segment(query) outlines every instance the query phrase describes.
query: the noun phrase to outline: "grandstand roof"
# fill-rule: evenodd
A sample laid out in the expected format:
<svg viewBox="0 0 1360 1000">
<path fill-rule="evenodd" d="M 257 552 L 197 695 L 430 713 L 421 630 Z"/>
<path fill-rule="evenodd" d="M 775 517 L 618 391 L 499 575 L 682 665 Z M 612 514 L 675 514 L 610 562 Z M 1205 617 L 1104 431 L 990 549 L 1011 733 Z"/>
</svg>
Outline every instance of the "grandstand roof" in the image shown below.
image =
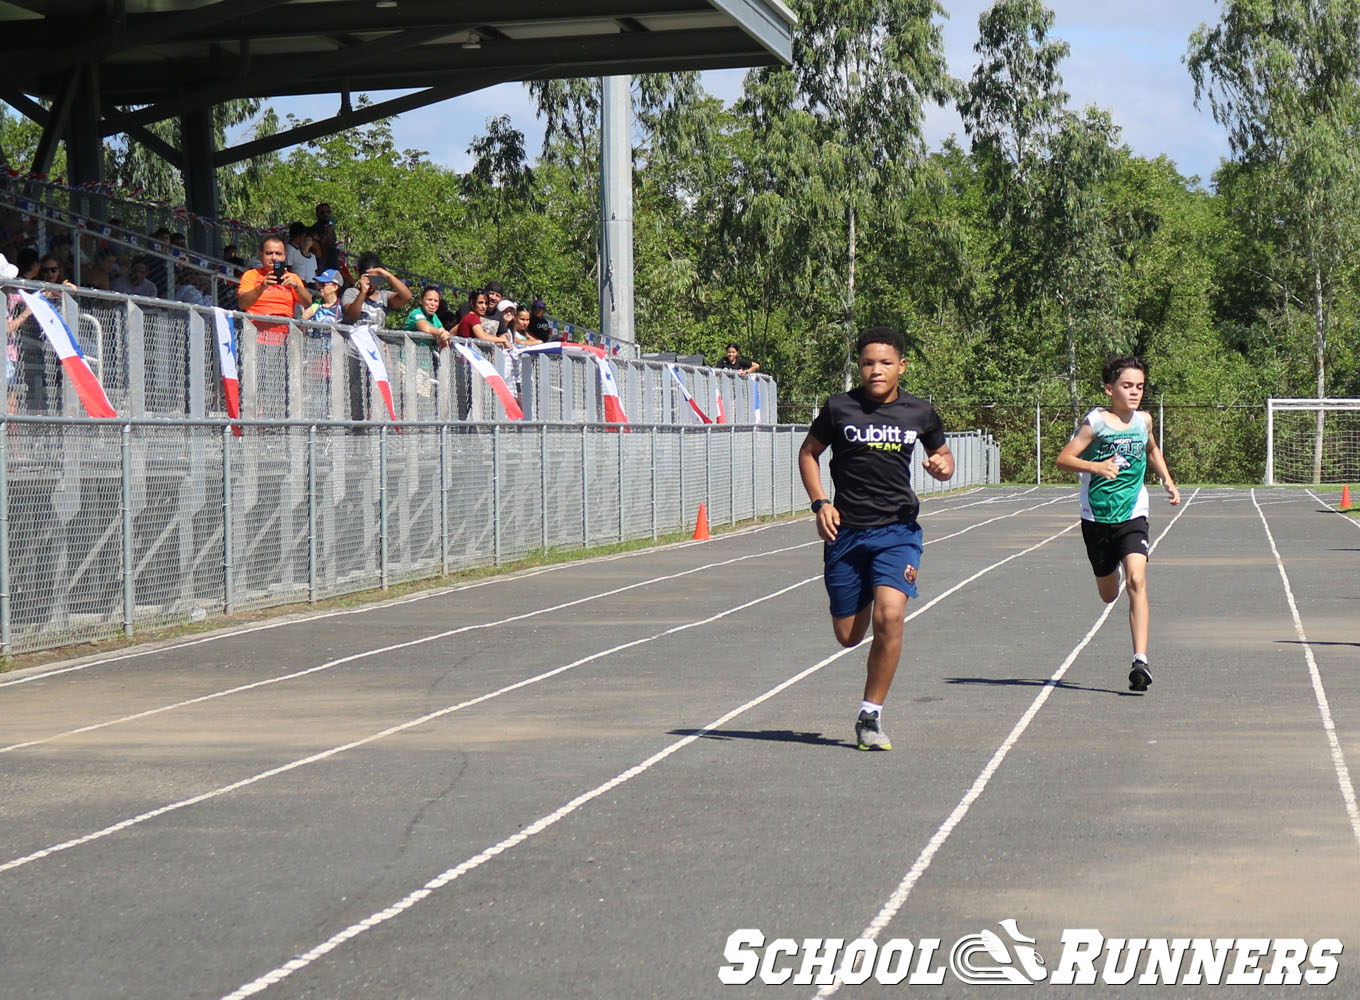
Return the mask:
<svg viewBox="0 0 1360 1000">
<path fill-rule="evenodd" d="M 772 64 L 790 61 L 793 15 L 781 0 L 502 0 L 492 3 L 457 0 L 0 0 L 0 97 L 28 114 L 38 107 L 31 98 L 59 100 L 78 69 L 96 65 L 102 134 L 113 135 L 235 98 L 337 93 L 342 114 L 351 110 L 350 93 L 413 89 L 417 92 L 376 107 L 393 115 L 503 82 L 563 77 L 586 77 Z M 330 119 L 333 130 L 359 120 Z"/>
</svg>

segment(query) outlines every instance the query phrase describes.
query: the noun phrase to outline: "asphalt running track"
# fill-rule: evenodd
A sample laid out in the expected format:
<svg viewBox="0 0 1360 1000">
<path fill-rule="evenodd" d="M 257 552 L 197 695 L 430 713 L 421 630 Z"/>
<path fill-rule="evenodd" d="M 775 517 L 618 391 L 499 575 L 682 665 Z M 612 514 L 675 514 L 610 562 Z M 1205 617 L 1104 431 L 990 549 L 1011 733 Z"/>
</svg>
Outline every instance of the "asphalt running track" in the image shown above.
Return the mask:
<svg viewBox="0 0 1360 1000">
<path fill-rule="evenodd" d="M 297 618 L 0 677 L 0 998 L 655 998 L 713 996 L 994 996 L 997 987 L 960 982 L 725 986 L 718 982 L 729 934 L 749 928 L 774 938 L 940 942 L 939 967 L 955 942 L 1012 917 L 1054 969 L 1065 929 L 1090 928 L 1109 938 L 1338 938 L 1344 947 L 1328 985 L 1198 987 L 1217 996 L 1360 996 L 1360 573 L 1360 522 L 1329 510 L 1335 491 L 1188 489 L 1179 509 L 1154 496 L 1152 691 L 1129 694 L 1126 604 L 1100 605 L 1083 558 L 1072 488 L 995 488 L 926 501 L 922 598 L 909 604 L 904 658 L 884 720 L 895 750 L 861 754 L 851 743 L 866 650 L 841 651 L 830 637 L 812 519 L 756 527 L 696 542 L 523 573 L 361 609 Z M 1065 997 L 1194 995 L 1184 986 L 1044 985 L 1039 993 Z"/>
</svg>

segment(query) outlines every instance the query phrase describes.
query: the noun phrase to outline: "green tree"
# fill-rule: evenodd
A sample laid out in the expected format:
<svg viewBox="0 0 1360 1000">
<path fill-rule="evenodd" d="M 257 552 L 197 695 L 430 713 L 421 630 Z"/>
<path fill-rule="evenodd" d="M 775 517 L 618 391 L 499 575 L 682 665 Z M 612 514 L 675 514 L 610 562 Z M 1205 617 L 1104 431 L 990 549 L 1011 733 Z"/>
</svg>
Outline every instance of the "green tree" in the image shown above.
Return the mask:
<svg viewBox="0 0 1360 1000">
<path fill-rule="evenodd" d="M 1233 182 L 1251 191 L 1239 203 L 1248 209 L 1242 225 L 1263 237 L 1270 248 L 1261 277 L 1278 291 L 1281 310 L 1304 312 L 1311 326 L 1316 396 L 1327 396 L 1327 368 L 1333 334 L 1344 326 L 1339 314 L 1350 296 L 1360 262 L 1360 158 L 1355 139 L 1360 127 L 1360 1 L 1344 0 L 1225 0 L 1221 23 L 1211 28 L 1203 24 L 1191 37 L 1188 61 L 1198 102 L 1207 97 L 1215 120 L 1226 128 L 1233 155 L 1243 169 L 1233 174 Z M 1314 478 L 1321 476 L 1323 414 L 1319 411 L 1314 442 Z"/>
</svg>

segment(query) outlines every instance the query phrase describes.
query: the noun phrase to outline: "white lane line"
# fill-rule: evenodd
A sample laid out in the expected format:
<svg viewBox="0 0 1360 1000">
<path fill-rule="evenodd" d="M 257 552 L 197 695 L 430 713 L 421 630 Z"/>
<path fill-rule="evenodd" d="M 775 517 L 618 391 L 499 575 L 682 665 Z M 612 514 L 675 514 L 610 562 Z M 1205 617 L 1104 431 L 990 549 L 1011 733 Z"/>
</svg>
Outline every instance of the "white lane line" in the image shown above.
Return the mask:
<svg viewBox="0 0 1360 1000">
<path fill-rule="evenodd" d="M 818 574 L 742 605 L 701 620 L 672 627 L 650 636 L 623 643 L 492 691 L 370 735 L 267 770 L 229 784 L 138 815 L 93 832 L 0 864 L 0 874 L 63 851 L 97 840 L 172 812 L 213 799 L 258 782 L 323 760 L 374 741 L 412 728 L 510 692 L 527 687 L 606 656 L 692 628 L 711 623 L 729 615 L 782 595 L 821 578 Z M 985 573 L 1044 544 L 1076 526 L 1072 524 L 1061 532 L 1020 553 L 1016 553 L 976 573 L 945 591 L 903 620 L 908 622 Z M 860 645 L 872 641 L 869 635 Z"/>
<path fill-rule="evenodd" d="M 369 657 L 393 652 L 445 639 L 471 631 L 496 628 L 539 615 L 569 608 L 643 587 L 680 578 L 699 572 L 749 560 L 783 553 L 821 543 L 817 540 L 692 567 L 677 573 L 656 577 L 549 607 L 536 609 L 516 615 L 458 627 L 438 633 L 379 648 L 365 650 L 290 673 L 268 678 L 127 715 L 122 717 L 69 730 L 45 737 L 0 747 L 1 754 L 142 719 L 159 714 L 303 677 Z"/>
<path fill-rule="evenodd" d="M 1115 602 L 1108 603 L 1088 632 L 1072 650 L 1042 688 L 951 813 L 939 827 L 882 908 L 861 934 L 862 938 L 875 940 L 904 906 L 914 887 L 930 865 L 933 859 L 984 791 L 994 774 L 1048 699 L 1071 665 L 1106 621 L 1118 602 L 1117 597 Z M 820 988 L 814 996 L 820 1000 L 836 993 L 843 984 L 842 970 L 838 970 L 831 983 Z M 1190 498 L 1153 543 L 1151 550 L 1161 541 L 1194 501 L 1193 493 Z"/>
<path fill-rule="evenodd" d="M 226 627 L 209 635 L 179 643 L 139 648 L 122 653 L 88 660 L 0 681 L 0 689 L 133 659 L 167 653 L 263 631 L 311 623 L 331 618 L 364 614 L 509 582 L 514 582 L 589 564 L 611 562 L 745 536 L 784 526 L 797 520 L 767 523 L 724 533 L 709 540 L 676 542 L 622 553 L 594 556 L 534 569 L 509 573 L 483 580 L 426 590 L 403 597 L 378 601 L 361 607 L 311 613 L 301 610 L 278 620 L 237 627 Z"/>
<path fill-rule="evenodd" d="M 1346 512 L 1341 511 L 1338 506 L 1334 506 L 1317 494 L 1313 490 L 1309 489 L 1308 494 L 1324 506 L 1329 508 L 1332 512 L 1342 516 L 1344 520 L 1360 529 L 1360 516 L 1354 516 Z"/>
<path fill-rule="evenodd" d="M 1262 509 L 1257 504 L 1257 510 L 1275 559 L 1296 632 L 1304 654 L 1343 800 L 1356 840 L 1360 845 L 1360 809 L 1357 805 L 1356 793 L 1338 736 L 1321 676 L 1297 606 L 1283 561 Z"/>
<path fill-rule="evenodd" d="M 787 593 L 821 578 L 819 574 L 706 618 L 674 626 L 650 636 L 629 641 L 589 655 L 494 690 L 363 737 L 258 773 L 221 787 L 148 811 L 93 832 L 0 864 L 0 874 L 72 848 L 95 841 L 170 813 L 217 798 L 259 782 L 318 762 L 387 737 L 409 730 L 508 693 L 542 682 L 595 660 L 678 633 L 706 625 Z"/>
<path fill-rule="evenodd" d="M 871 635 L 856 646 L 839 650 L 709 723 L 698 731 L 680 739 L 600 785 L 578 796 L 514 834 L 443 872 L 396 902 L 351 925 L 315 947 L 226 995 L 221 1000 L 240 1000 L 258 993 L 305 968 L 343 944 L 403 913 L 437 891 L 533 836 L 544 831 L 591 801 L 647 771 L 673 754 L 829 665 L 872 641 Z M 1073 524 L 1022 551 L 1014 553 L 977 572 L 937 596 L 903 620 L 909 622 L 976 579 L 1007 563 L 1030 553 L 1077 527 Z"/>
<path fill-rule="evenodd" d="M 1068 493 L 1053 499 L 1016 511 L 977 522 L 952 533 L 933 540 L 937 542 L 954 538 L 980 527 L 1024 513 L 1039 509 L 1072 499 L 1077 493 Z"/>
<path fill-rule="evenodd" d="M 560 610 L 641 587 L 748 560 L 783 553 L 821 544 L 820 539 L 707 564 L 677 573 L 631 584 L 616 589 L 545 608 L 536 609 L 516 616 L 463 626 L 440 633 L 381 648 L 355 653 L 298 671 L 187 699 L 106 721 L 68 730 L 37 739 L 0 746 L 0 754 L 28 748 L 61 739 L 135 721 L 159 714 L 309 675 L 367 657 L 404 649 L 471 631 L 498 627 L 527 618 Z M 979 527 L 1047 506 L 1057 501 L 1047 502 L 988 519 L 927 543 L 943 541 Z"/>
</svg>

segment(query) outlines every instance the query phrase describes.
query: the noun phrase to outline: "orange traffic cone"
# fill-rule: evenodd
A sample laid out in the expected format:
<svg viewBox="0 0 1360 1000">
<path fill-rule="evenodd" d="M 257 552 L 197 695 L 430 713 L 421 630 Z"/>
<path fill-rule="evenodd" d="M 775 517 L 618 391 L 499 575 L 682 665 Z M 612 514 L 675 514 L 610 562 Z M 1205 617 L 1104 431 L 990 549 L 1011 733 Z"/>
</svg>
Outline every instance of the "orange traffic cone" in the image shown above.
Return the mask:
<svg viewBox="0 0 1360 1000">
<path fill-rule="evenodd" d="M 1341 501 L 1339 508 L 1340 511 L 1347 511 L 1351 510 L 1351 501 L 1348 483 L 1343 486 Z"/>
<path fill-rule="evenodd" d="M 706 503 L 701 502 L 698 513 L 695 531 L 693 536 L 693 540 L 708 540 L 710 537 L 709 527 L 706 509 Z"/>
</svg>

